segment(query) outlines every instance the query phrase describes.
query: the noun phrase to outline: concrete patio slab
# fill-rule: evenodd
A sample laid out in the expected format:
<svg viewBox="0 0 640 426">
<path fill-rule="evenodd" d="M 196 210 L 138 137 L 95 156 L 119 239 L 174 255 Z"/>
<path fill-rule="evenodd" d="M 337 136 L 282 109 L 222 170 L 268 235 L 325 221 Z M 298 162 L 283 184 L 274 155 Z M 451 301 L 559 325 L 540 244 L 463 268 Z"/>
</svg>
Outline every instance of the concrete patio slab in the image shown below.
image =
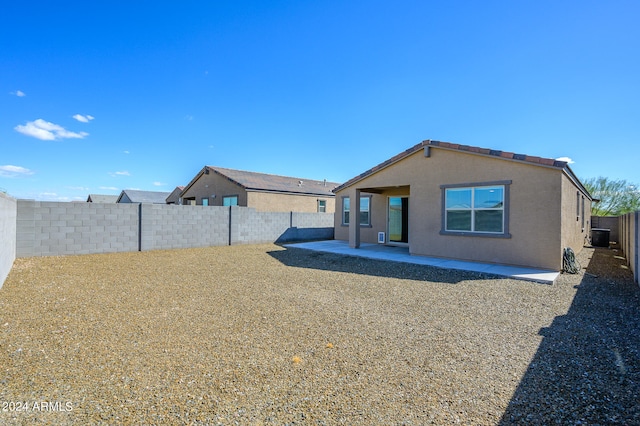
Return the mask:
<svg viewBox="0 0 640 426">
<path fill-rule="evenodd" d="M 359 249 L 351 248 L 347 241 L 331 240 L 289 244 L 283 245 L 287 247 L 298 248 L 330 253 L 374 259 L 417 264 L 449 269 L 460 270 L 498 275 L 515 279 L 531 281 L 548 284 L 552 284 L 559 275 L 558 271 L 543 270 L 531 268 L 448 259 L 411 255 L 408 248 L 375 244 L 362 243 Z"/>
</svg>

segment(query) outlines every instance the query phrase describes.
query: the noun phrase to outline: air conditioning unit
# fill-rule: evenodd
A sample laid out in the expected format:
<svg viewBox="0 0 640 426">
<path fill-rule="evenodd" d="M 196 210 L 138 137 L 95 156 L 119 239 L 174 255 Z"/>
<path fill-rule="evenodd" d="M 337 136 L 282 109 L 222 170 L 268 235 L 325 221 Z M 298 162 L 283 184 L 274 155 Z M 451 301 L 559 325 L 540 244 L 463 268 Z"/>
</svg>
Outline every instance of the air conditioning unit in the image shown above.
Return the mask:
<svg viewBox="0 0 640 426">
<path fill-rule="evenodd" d="M 378 232 L 378 243 L 383 244 L 386 242 L 385 239 L 385 232 Z"/>
</svg>

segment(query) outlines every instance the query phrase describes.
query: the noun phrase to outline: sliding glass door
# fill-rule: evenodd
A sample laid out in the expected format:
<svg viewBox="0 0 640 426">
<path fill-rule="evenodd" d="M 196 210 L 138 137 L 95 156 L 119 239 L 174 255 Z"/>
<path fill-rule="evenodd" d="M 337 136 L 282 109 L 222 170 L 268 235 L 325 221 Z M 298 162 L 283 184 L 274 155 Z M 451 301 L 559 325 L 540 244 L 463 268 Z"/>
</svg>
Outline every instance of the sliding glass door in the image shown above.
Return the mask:
<svg viewBox="0 0 640 426">
<path fill-rule="evenodd" d="M 408 243 L 408 207 L 409 197 L 389 197 L 388 212 L 388 241 L 391 243 Z"/>
</svg>

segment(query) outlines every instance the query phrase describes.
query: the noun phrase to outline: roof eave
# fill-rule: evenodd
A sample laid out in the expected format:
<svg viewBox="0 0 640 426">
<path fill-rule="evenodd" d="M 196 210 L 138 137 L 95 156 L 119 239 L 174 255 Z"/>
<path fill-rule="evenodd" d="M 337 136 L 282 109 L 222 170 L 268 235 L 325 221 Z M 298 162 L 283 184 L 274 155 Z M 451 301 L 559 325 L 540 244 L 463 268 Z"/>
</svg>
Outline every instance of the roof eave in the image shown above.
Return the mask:
<svg viewBox="0 0 640 426">
<path fill-rule="evenodd" d="M 334 194 L 359 182 L 364 179 L 385 169 L 408 157 L 428 145 L 428 140 L 419 143 L 410 148 L 371 168 L 332 190 Z"/>
<path fill-rule="evenodd" d="M 564 172 L 569 178 L 589 199 L 591 201 L 599 202 L 599 200 L 597 200 L 592 196 L 588 190 L 582 183 L 572 170 L 567 163 L 564 168 Z"/>
<path fill-rule="evenodd" d="M 279 190 L 275 190 L 260 188 L 252 188 L 248 187 L 244 189 L 248 192 L 257 192 L 274 193 L 292 195 L 316 196 L 336 197 L 334 193 L 325 193 L 309 192 L 289 191 Z"/>
</svg>

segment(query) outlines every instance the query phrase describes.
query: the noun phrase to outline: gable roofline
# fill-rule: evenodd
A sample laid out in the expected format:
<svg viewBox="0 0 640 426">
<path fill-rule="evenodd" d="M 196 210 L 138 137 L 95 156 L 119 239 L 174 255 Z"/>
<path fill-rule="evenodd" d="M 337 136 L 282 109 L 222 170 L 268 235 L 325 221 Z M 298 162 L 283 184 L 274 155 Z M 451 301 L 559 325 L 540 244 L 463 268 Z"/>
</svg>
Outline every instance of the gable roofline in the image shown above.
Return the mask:
<svg viewBox="0 0 640 426">
<path fill-rule="evenodd" d="M 180 199 L 184 193 L 187 192 L 204 173 L 208 166 L 204 166 L 192 179 L 182 190 L 179 195 Z"/>
<path fill-rule="evenodd" d="M 125 195 L 132 203 L 147 203 L 162 204 L 166 202 L 166 199 L 170 193 L 161 191 L 146 191 L 142 190 L 124 189 L 120 194 L 117 200 L 119 204 Z"/>
<path fill-rule="evenodd" d="M 169 198 L 171 198 L 173 196 L 177 197 L 179 199 L 185 187 L 181 185 L 179 185 L 175 187 L 173 191 L 172 190 L 166 198 L 165 201 L 168 202 Z"/>
<path fill-rule="evenodd" d="M 247 191 L 258 192 L 283 193 L 288 194 L 334 197 L 333 189 L 338 185 L 338 183 L 294 177 L 231 169 L 207 165 L 199 172 L 185 188 L 182 192 L 181 195 L 187 192 L 203 174 L 213 173 L 229 181 Z"/>
<path fill-rule="evenodd" d="M 87 200 L 87 202 L 105 203 L 115 203 L 120 195 L 95 194 L 89 194 Z"/>
<path fill-rule="evenodd" d="M 396 155 L 351 179 L 334 189 L 334 192 L 338 192 L 398 162 L 423 149 L 428 151 L 429 149 L 434 148 L 460 152 L 518 162 L 538 166 L 562 170 L 579 189 L 592 201 L 593 198 L 572 171 L 569 167 L 567 162 L 548 158 L 518 154 L 506 151 L 497 150 L 453 143 L 431 140 L 425 140 Z"/>
</svg>

